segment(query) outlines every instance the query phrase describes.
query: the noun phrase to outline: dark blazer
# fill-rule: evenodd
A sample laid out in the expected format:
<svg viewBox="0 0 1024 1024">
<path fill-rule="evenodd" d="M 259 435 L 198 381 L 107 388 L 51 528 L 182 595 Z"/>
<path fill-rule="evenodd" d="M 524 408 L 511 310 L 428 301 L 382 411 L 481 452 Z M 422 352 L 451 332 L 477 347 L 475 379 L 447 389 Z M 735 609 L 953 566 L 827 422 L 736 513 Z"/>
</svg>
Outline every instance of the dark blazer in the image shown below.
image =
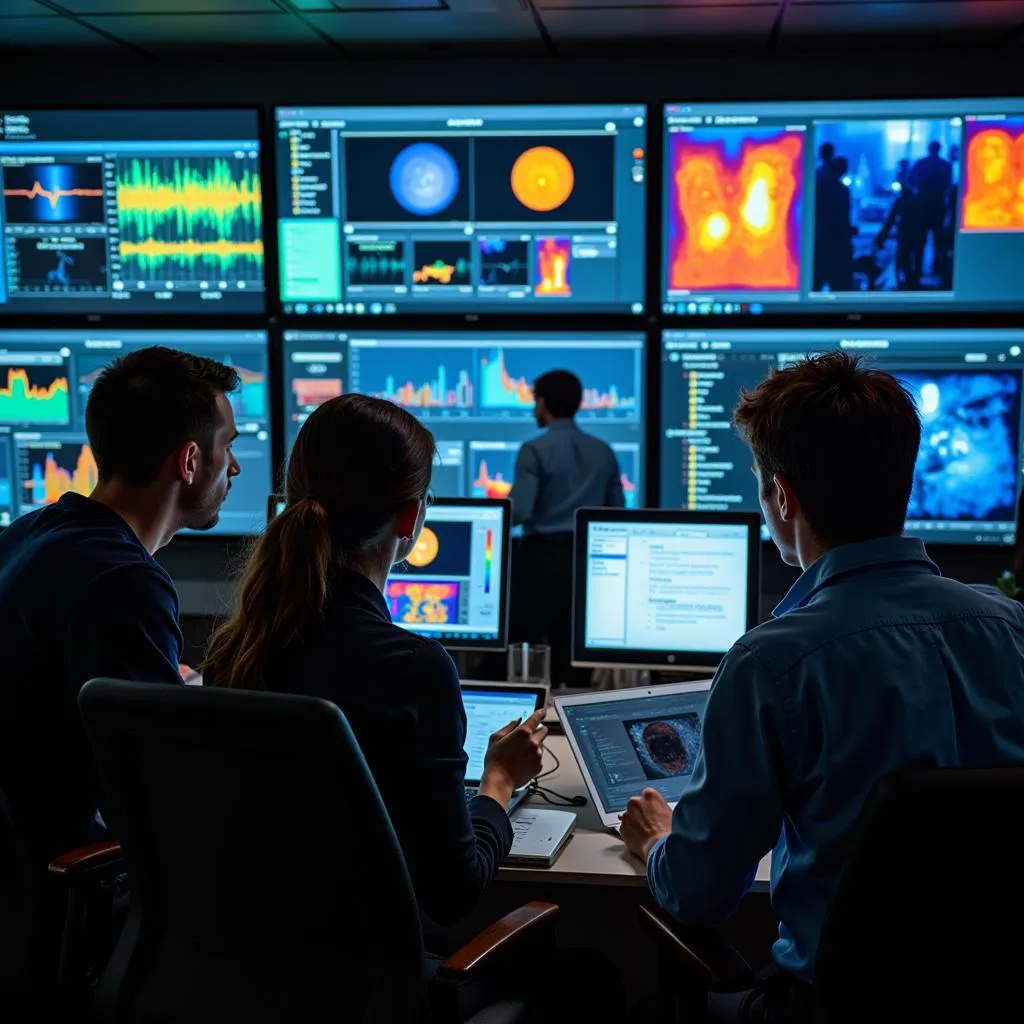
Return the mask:
<svg viewBox="0 0 1024 1024">
<path fill-rule="evenodd" d="M 346 715 L 378 786 L 405 855 L 421 910 L 440 925 L 451 924 L 467 914 L 473 907 L 511 847 L 513 835 L 506 811 L 491 798 L 478 797 L 467 804 L 464 791 L 466 721 L 457 671 L 449 655 L 438 643 L 415 635 L 393 624 L 384 597 L 372 582 L 357 573 L 342 573 L 334 580 L 322 625 L 276 664 L 266 679 L 268 689 L 317 696 L 334 702 Z M 353 841 L 358 843 L 358 822 L 353 823 Z"/>
</svg>

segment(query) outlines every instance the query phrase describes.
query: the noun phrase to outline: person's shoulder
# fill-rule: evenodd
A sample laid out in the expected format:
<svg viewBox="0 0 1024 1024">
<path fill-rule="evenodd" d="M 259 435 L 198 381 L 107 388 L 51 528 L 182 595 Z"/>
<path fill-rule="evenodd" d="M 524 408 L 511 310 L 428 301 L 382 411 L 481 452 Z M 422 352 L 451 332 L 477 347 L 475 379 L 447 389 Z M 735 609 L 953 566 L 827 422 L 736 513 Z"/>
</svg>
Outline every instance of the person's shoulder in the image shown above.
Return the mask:
<svg viewBox="0 0 1024 1024">
<path fill-rule="evenodd" d="M 114 603 L 139 608 L 147 607 L 156 602 L 166 606 L 176 617 L 178 605 L 177 592 L 169 575 L 161 565 L 143 552 L 142 556 L 106 566 L 92 577 L 82 595 L 79 605 L 100 601 L 107 604 Z"/>
</svg>

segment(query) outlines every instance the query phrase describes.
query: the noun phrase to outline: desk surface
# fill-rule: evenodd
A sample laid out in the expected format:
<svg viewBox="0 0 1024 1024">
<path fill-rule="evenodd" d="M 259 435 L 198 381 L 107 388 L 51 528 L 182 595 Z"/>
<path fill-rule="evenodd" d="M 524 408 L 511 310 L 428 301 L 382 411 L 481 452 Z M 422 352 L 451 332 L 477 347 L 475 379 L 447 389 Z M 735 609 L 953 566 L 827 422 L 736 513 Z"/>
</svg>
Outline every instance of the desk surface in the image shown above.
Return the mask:
<svg viewBox="0 0 1024 1024">
<path fill-rule="evenodd" d="M 646 878 L 643 863 L 628 853 L 621 840 L 604 829 L 595 809 L 589 800 L 582 808 L 570 808 L 577 813 L 577 824 L 573 836 L 550 868 L 537 867 L 507 866 L 500 868 L 498 878 L 504 881 L 534 882 L 599 886 L 623 886 L 646 887 Z M 574 756 L 564 736 L 551 736 L 546 740 L 545 771 L 553 766 L 552 752 L 561 764 L 556 772 L 541 781 L 543 786 L 566 796 L 587 795 L 586 787 Z M 770 875 L 770 853 L 759 864 L 753 890 L 767 892 Z M 527 802 L 540 807 L 552 806 L 535 796 Z"/>
</svg>

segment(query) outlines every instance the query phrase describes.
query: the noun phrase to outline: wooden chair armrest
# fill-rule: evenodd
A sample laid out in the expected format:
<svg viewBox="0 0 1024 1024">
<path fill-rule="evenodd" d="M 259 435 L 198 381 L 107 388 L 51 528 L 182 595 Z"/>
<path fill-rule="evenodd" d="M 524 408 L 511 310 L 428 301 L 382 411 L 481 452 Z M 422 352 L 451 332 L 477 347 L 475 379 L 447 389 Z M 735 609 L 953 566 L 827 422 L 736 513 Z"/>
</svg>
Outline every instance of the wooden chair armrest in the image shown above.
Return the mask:
<svg viewBox="0 0 1024 1024">
<path fill-rule="evenodd" d="M 743 956 L 712 929 L 686 928 L 661 908 L 649 904 L 640 907 L 641 924 L 653 933 L 663 952 L 669 952 L 690 976 L 708 991 L 725 992 L 742 990 L 755 984 L 754 972 Z"/>
<path fill-rule="evenodd" d="M 120 843 L 113 841 L 106 841 L 82 847 L 59 856 L 48 865 L 49 874 L 65 879 L 76 877 L 93 869 L 114 865 L 123 859 Z"/>
<path fill-rule="evenodd" d="M 445 961 L 438 970 L 438 976 L 451 980 L 463 980 L 470 974 L 492 960 L 496 955 L 505 952 L 553 925 L 560 908 L 555 905 L 542 902 L 531 902 L 506 915 L 472 939 Z"/>
</svg>

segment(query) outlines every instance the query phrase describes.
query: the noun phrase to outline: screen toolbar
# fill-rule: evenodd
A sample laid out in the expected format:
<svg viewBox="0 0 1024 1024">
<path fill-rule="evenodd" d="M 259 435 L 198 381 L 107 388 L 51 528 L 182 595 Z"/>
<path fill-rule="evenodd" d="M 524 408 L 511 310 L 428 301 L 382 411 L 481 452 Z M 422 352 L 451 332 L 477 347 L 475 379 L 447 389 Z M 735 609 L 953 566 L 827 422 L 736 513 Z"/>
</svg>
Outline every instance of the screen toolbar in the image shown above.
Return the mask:
<svg viewBox="0 0 1024 1024">
<path fill-rule="evenodd" d="M 0 111 L 0 232 L 4 252 L 0 263 L 0 313 L 262 313 L 264 309 L 264 256 L 257 110 L 146 110 L 134 111 Z"/>
<path fill-rule="evenodd" d="M 1020 308 L 1020 267 L 1024 257 L 1024 99 L 991 99 L 687 104 L 674 102 L 664 107 L 663 252 L 663 311 L 668 314 L 727 315 L 823 313 L 1008 312 Z"/>
<path fill-rule="evenodd" d="M 584 386 L 583 405 L 576 419 L 581 428 L 609 442 L 618 459 L 628 507 L 641 506 L 644 492 L 645 335 L 641 333 L 571 332 L 287 331 L 283 334 L 285 442 L 288 451 L 302 423 L 321 402 L 349 391 L 393 400 L 424 421 L 436 437 L 438 452 L 432 488 L 439 496 L 503 498 L 510 494 L 519 446 L 540 432 L 533 415 L 532 381 L 549 369 L 566 369 L 577 373 Z"/>
<path fill-rule="evenodd" d="M 769 330 L 665 331 L 662 340 L 661 504 L 697 510 L 759 510 L 757 483 L 750 471 L 751 454 L 730 423 L 741 390 L 751 388 L 771 372 L 807 356 L 839 348 L 862 355 L 866 363 L 889 371 L 906 384 L 921 416 L 922 433 L 905 533 L 922 537 L 930 543 L 1012 544 L 1021 478 L 1022 384 L 1024 377 L 1024 329 L 906 329 L 890 331 Z"/>
<path fill-rule="evenodd" d="M 231 449 L 242 470 L 232 486 L 212 533 L 236 536 L 260 531 L 266 519 L 266 500 L 272 486 L 267 337 L 263 331 L 141 331 L 15 330 L 0 330 L 0 526 L 6 526 L 19 515 L 42 508 L 69 492 L 88 495 L 98 482 L 98 470 L 85 432 L 85 408 L 94 380 L 117 357 L 150 345 L 163 345 L 232 364 L 241 378 L 240 388 L 230 396 L 239 435 Z"/>
<path fill-rule="evenodd" d="M 286 314 L 495 313 L 644 313 L 645 286 L 646 105 L 579 105 L 279 108 L 276 112 L 276 159 L 280 214 L 281 296 Z"/>
</svg>

